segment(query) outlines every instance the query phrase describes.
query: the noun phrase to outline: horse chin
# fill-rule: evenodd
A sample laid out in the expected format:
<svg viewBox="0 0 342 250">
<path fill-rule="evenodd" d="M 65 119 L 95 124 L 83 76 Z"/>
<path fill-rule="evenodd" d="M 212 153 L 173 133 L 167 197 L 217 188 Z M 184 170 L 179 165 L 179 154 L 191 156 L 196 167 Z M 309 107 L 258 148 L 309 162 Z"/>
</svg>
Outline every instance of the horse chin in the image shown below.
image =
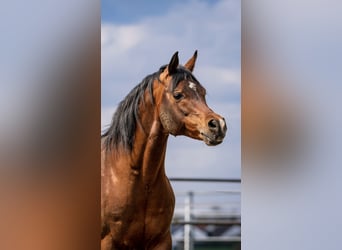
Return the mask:
<svg viewBox="0 0 342 250">
<path fill-rule="evenodd" d="M 201 138 L 204 142 L 206 145 L 210 146 L 214 146 L 218 145 L 222 143 L 223 139 L 216 139 L 212 138 L 206 134 L 205 133 L 201 133 Z"/>
<path fill-rule="evenodd" d="M 218 145 L 222 143 L 222 141 L 216 141 L 206 140 L 202 140 L 204 141 L 206 145 L 210 146 L 214 146 Z"/>
</svg>

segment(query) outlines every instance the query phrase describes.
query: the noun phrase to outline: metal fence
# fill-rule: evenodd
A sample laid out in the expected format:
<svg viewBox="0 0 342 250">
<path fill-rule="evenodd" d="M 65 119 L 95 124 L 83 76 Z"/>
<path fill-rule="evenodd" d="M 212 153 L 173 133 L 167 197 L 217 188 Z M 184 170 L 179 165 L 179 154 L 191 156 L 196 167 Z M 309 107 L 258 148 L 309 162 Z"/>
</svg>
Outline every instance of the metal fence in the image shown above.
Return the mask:
<svg viewBox="0 0 342 250">
<path fill-rule="evenodd" d="M 192 183 L 211 183 L 214 185 L 202 191 L 203 184 L 199 187 L 197 186 L 194 190 L 187 187 L 185 191 L 175 190 L 176 200 L 176 204 L 175 211 L 172 223 L 173 250 L 196 250 L 205 249 L 209 250 L 222 249 L 241 249 L 241 194 L 240 189 L 241 179 L 189 178 L 169 178 L 174 188 L 179 182 Z"/>
</svg>

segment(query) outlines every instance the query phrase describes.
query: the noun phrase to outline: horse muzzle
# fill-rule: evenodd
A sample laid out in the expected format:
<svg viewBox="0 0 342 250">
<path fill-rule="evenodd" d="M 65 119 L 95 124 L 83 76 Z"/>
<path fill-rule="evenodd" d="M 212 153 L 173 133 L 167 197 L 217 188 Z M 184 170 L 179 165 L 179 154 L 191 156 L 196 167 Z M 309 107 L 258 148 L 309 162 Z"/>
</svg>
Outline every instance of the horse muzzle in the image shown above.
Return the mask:
<svg viewBox="0 0 342 250">
<path fill-rule="evenodd" d="M 203 141 L 209 146 L 214 146 L 220 144 L 223 140 L 226 134 L 227 128 L 224 118 L 212 118 L 208 120 L 207 124 L 207 128 L 200 132 L 200 135 Z"/>
</svg>

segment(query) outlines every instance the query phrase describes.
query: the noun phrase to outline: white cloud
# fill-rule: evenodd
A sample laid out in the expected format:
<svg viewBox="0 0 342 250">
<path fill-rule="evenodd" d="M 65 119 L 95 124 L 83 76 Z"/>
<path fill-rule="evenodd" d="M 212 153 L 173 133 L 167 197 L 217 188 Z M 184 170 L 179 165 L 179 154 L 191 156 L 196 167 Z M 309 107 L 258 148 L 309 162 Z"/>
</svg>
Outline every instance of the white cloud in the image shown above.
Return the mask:
<svg viewBox="0 0 342 250">
<path fill-rule="evenodd" d="M 141 80 L 146 74 L 151 73 L 157 70 L 160 65 L 168 63 L 174 51 L 179 51 L 181 63 L 183 63 L 191 56 L 195 49 L 199 49 L 199 58 L 197 64 L 198 68 L 214 67 L 223 68 L 230 70 L 235 70 L 240 67 L 240 62 L 231 58 L 236 58 L 240 56 L 240 10 L 239 1 L 221 1 L 214 5 L 210 5 L 201 1 L 191 1 L 174 7 L 164 16 L 147 17 L 139 22 L 131 24 L 113 24 L 107 23 L 102 25 L 101 32 L 102 70 L 103 80 L 109 79 L 113 79 L 113 82 L 106 81 L 102 84 L 114 84 L 116 79 L 125 80 L 125 83 L 135 84 L 139 82 L 130 83 L 127 76 L 133 75 L 140 76 Z M 229 81 L 233 80 L 228 76 Z"/>
<path fill-rule="evenodd" d="M 104 50 L 108 49 L 113 52 L 119 52 L 123 54 L 128 50 L 138 45 L 144 38 L 144 34 L 143 28 L 138 25 L 112 25 L 106 24 L 101 26 L 101 46 Z"/>
<path fill-rule="evenodd" d="M 226 84 L 233 85 L 240 87 L 240 79 L 241 79 L 240 75 L 240 71 L 235 69 L 231 69 L 223 67 L 212 67 L 208 66 L 206 67 L 202 67 L 197 69 L 198 73 L 198 77 L 200 78 L 202 82 L 207 82 L 211 84 L 212 84 L 213 80 L 218 83 L 222 84 L 222 88 L 224 83 L 225 86 Z"/>
</svg>

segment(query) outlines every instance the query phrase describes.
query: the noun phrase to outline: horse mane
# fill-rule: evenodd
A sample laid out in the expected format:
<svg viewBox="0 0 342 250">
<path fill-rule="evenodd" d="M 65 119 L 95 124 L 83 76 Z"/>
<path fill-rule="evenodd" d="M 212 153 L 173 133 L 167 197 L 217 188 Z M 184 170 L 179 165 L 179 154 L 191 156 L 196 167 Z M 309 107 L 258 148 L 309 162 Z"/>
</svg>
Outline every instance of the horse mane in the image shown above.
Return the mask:
<svg viewBox="0 0 342 250">
<path fill-rule="evenodd" d="M 144 101 L 144 94 L 146 90 L 148 91 L 152 101 L 152 105 L 154 105 L 153 90 L 153 83 L 156 79 L 160 82 L 159 76 L 168 65 L 164 65 L 156 72 L 145 77 L 142 82 L 135 86 L 123 100 L 119 104 L 113 116 L 112 121 L 109 127 L 101 136 L 104 140 L 104 145 L 106 150 L 116 149 L 120 146 L 127 150 L 131 151 L 133 147 L 137 122 L 139 122 L 139 106 L 141 101 Z M 179 65 L 176 72 L 172 74 L 172 91 L 176 88 L 177 84 L 183 80 L 187 79 L 199 84 L 199 83 L 189 70 Z"/>
</svg>

